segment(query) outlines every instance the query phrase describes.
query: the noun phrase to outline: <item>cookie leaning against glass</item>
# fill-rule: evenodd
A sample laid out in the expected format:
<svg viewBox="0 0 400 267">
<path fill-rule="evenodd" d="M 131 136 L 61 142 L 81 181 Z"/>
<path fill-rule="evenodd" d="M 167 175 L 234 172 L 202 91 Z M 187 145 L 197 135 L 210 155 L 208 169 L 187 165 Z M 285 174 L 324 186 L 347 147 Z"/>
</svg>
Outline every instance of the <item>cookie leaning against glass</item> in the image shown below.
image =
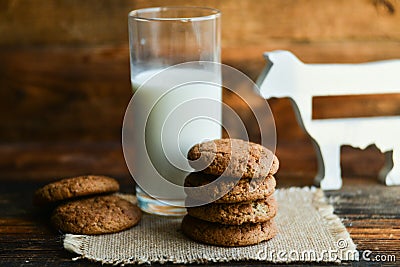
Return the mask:
<svg viewBox="0 0 400 267">
<path fill-rule="evenodd" d="M 213 200 L 212 202 L 201 206 L 187 208 L 188 213 L 182 221 L 182 231 L 191 239 L 204 243 L 222 246 L 243 246 L 256 244 L 273 238 L 277 232 L 277 228 L 273 219 L 277 212 L 277 203 L 272 195 L 275 189 L 276 183 L 274 176 L 279 167 L 279 161 L 271 151 L 261 145 L 237 139 L 219 139 L 195 145 L 188 153 L 188 157 L 193 168 L 204 166 L 205 162 L 210 163 L 202 171 L 194 173 L 188 175 L 185 181 L 185 186 L 190 188 L 202 186 L 195 190 L 187 190 L 188 197 L 186 203 L 196 203 L 192 199 Z M 220 192 L 226 192 L 222 197 Z M 219 177 L 222 173 L 225 177 Z"/>
</svg>

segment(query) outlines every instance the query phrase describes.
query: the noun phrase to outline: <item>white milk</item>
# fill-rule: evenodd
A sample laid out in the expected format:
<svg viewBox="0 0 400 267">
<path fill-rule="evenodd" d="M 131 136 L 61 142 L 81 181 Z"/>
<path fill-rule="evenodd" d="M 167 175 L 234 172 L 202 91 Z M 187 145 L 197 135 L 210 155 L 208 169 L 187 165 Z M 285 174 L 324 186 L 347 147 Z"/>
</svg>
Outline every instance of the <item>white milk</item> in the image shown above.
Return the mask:
<svg viewBox="0 0 400 267">
<path fill-rule="evenodd" d="M 157 193 L 152 193 L 165 198 L 184 198 L 183 189 L 171 190 L 159 183 L 149 161 L 145 159 L 146 152 L 142 142 L 145 135 L 147 151 L 153 164 L 161 175 L 174 184 L 183 185 L 184 178 L 191 169 L 186 160 L 188 150 L 195 144 L 205 140 L 215 139 L 221 137 L 222 96 L 220 72 L 191 69 L 183 69 L 173 68 L 163 72 L 149 79 L 160 70 L 143 72 L 133 78 L 132 83 L 137 110 L 134 115 L 135 135 L 135 162 L 134 167 L 136 176 L 140 176 L 140 185 L 146 192 L 148 187 L 157 188 Z M 217 85 L 192 83 L 199 80 L 217 83 Z M 188 81 L 192 84 L 175 87 Z M 172 165 L 186 169 L 180 170 Z M 136 91 L 141 86 L 140 90 Z"/>
</svg>

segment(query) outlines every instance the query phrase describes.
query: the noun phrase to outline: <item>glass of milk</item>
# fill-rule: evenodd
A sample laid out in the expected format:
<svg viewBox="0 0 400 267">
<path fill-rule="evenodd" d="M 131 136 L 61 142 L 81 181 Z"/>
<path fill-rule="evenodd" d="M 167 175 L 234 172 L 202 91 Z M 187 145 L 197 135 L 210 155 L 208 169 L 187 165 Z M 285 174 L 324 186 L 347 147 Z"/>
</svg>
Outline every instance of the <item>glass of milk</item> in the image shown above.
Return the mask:
<svg viewBox="0 0 400 267">
<path fill-rule="evenodd" d="M 221 137 L 221 105 L 222 99 L 220 57 L 220 12 L 215 9 L 203 7 L 156 7 L 131 11 L 128 17 L 130 49 L 131 82 L 134 94 L 131 100 L 132 109 L 128 109 L 124 119 L 132 123 L 131 136 L 123 135 L 125 159 L 136 183 L 136 192 L 140 208 L 148 213 L 164 215 L 181 215 L 185 213 L 184 204 L 185 194 L 183 188 L 184 179 L 191 170 L 186 159 L 187 152 L 196 143 Z"/>
</svg>

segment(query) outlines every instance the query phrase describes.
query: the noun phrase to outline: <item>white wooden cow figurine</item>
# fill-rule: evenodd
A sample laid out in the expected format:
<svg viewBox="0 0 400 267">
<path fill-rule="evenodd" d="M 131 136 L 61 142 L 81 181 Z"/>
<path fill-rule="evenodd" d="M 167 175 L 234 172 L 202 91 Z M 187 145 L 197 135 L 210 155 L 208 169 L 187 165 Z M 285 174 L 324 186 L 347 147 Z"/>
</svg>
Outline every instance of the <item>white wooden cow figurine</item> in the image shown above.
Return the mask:
<svg viewBox="0 0 400 267">
<path fill-rule="evenodd" d="M 392 60 L 377 62 L 357 64 L 305 64 L 288 51 L 274 51 L 265 54 L 267 65 L 258 82 L 261 94 L 264 98 L 279 97 L 289 97 L 292 101 L 298 121 L 303 128 L 313 139 L 318 157 L 319 169 L 316 180 L 323 189 L 338 189 L 342 186 L 340 163 L 340 146 L 349 145 L 363 149 L 374 143 L 382 152 L 386 152 L 386 163 L 378 176 L 388 185 L 400 185 L 400 116 L 357 118 L 323 119 L 312 120 L 312 97 L 317 96 L 400 93 L 400 60 Z"/>
</svg>

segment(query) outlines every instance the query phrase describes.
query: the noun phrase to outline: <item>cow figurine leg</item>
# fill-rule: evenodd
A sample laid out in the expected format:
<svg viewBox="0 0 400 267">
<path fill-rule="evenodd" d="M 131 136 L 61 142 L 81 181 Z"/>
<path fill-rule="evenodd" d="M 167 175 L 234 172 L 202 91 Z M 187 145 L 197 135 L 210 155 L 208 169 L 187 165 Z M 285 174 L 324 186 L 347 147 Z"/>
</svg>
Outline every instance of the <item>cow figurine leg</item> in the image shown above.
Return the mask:
<svg viewBox="0 0 400 267">
<path fill-rule="evenodd" d="M 340 144 L 331 144 L 333 143 L 325 144 L 320 142 L 319 145 L 314 141 L 314 144 L 316 148 L 318 160 L 318 166 L 319 170 L 317 175 L 315 179 L 322 189 L 327 190 L 333 190 L 340 189 L 342 185 L 341 173 L 340 162 Z"/>
<path fill-rule="evenodd" d="M 379 174 L 379 178 L 387 185 L 400 185 L 400 147 L 393 147 L 395 148 L 391 151 L 385 153 L 385 164 Z"/>
</svg>

